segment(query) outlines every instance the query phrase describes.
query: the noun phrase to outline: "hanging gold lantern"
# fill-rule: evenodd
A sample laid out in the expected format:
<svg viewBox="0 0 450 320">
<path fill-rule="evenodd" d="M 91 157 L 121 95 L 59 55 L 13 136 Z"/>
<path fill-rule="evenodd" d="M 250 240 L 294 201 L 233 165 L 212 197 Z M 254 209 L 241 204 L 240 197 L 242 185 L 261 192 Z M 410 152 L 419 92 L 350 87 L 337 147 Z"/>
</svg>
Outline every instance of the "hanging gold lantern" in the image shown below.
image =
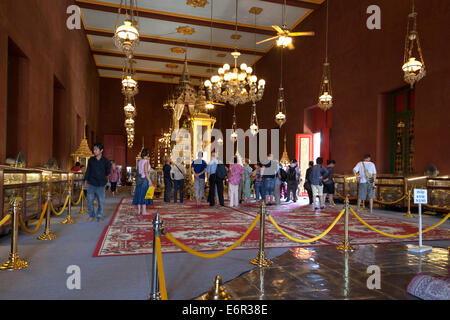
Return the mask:
<svg viewBox="0 0 450 320">
<path fill-rule="evenodd" d="M 118 11 L 115 28 L 115 33 L 113 38 L 115 43 L 116 47 L 123 51 L 125 55 L 129 58 L 133 58 L 134 50 L 139 42 L 139 32 L 137 28 L 137 24 L 135 12 L 137 7 L 137 0 L 121 0 L 120 6 Z M 123 24 L 119 26 L 119 21 L 122 11 L 125 16 Z"/>
<path fill-rule="evenodd" d="M 411 89 L 415 83 L 422 79 L 426 74 L 425 64 L 423 58 L 418 34 L 417 29 L 417 12 L 415 12 L 414 0 L 413 0 L 412 5 L 412 13 L 408 15 L 408 19 L 407 32 L 405 44 L 404 59 L 402 67 L 404 74 L 404 80 L 411 85 Z M 414 51 L 415 45 L 417 48 L 416 53 Z M 417 60 L 414 55 L 417 54 L 418 60 Z"/>
</svg>

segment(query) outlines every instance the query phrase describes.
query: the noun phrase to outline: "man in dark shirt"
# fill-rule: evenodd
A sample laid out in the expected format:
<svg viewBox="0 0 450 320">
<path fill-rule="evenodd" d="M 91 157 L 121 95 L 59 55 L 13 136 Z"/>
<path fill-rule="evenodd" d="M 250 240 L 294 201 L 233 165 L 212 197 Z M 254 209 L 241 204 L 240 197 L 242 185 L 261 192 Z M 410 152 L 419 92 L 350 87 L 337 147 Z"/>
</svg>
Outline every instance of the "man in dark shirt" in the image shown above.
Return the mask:
<svg viewBox="0 0 450 320">
<path fill-rule="evenodd" d="M 164 202 L 170 203 L 171 193 L 173 181 L 172 180 L 170 172 L 171 172 L 171 160 L 170 158 L 166 158 L 165 165 L 163 166 L 164 182 Z"/>
<path fill-rule="evenodd" d="M 94 221 L 96 216 L 99 222 L 104 222 L 104 215 L 103 211 L 105 198 L 105 186 L 107 182 L 107 177 L 110 173 L 111 167 L 110 161 L 102 155 L 104 147 L 102 143 L 95 143 L 93 150 L 94 156 L 89 159 L 86 172 L 84 179 L 84 184 L 87 189 L 88 210 L 90 218 L 87 221 Z M 98 204 L 97 214 L 95 213 L 94 206 L 94 201 L 96 197 Z"/>
</svg>

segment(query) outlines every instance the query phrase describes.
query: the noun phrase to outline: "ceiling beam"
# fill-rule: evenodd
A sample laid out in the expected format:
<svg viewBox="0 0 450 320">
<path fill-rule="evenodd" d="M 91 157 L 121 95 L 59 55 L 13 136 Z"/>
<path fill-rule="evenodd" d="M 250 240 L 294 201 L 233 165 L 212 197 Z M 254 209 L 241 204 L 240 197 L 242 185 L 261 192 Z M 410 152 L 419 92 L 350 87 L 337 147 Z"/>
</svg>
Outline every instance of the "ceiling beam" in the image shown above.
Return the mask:
<svg viewBox="0 0 450 320">
<path fill-rule="evenodd" d="M 162 71 L 143 69 L 135 69 L 136 74 L 142 73 L 141 74 L 162 75 L 168 75 L 177 77 L 181 77 L 183 73 L 178 73 L 166 71 Z M 121 71 L 122 72 L 123 71 L 123 67 L 119 66 L 97 65 L 97 68 L 101 70 Z M 211 76 L 205 75 L 203 75 L 189 74 L 190 78 L 199 79 L 206 79 L 210 77 Z"/>
<path fill-rule="evenodd" d="M 312 9 L 314 10 L 319 8 L 320 6 L 320 4 L 313 3 L 308 1 L 294 0 L 286 0 L 286 5 L 289 6 L 297 7 L 307 9 Z M 280 4 L 284 4 L 284 0 L 262 0 L 260 1 L 275 3 Z"/>
<path fill-rule="evenodd" d="M 202 49 L 209 50 L 229 52 L 233 52 L 236 48 L 226 46 L 216 45 L 212 45 L 204 43 L 189 41 L 184 42 L 184 41 L 177 40 L 159 37 L 150 36 L 146 35 L 141 35 L 139 39 L 141 43 L 142 42 L 147 42 L 163 44 L 179 47 L 185 47 Z M 106 37 L 111 38 L 113 37 L 114 33 L 113 31 L 100 29 L 88 28 L 86 26 L 86 34 L 89 35 Z M 242 54 L 247 54 L 252 55 L 263 56 L 265 52 L 264 51 L 256 50 L 245 48 L 238 48 L 238 51 Z"/>
<path fill-rule="evenodd" d="M 167 21 L 185 24 L 207 27 L 211 27 L 211 19 L 202 17 L 177 14 L 168 12 L 146 9 L 141 8 L 137 10 L 139 18 L 144 18 Z M 88 9 L 111 13 L 117 14 L 119 5 L 115 4 L 88 0 L 75 0 L 78 6 L 83 9 Z M 274 36 L 278 33 L 267 27 L 261 27 L 239 23 L 238 24 L 237 31 Z M 217 29 L 234 30 L 236 27 L 234 22 L 222 20 L 212 20 L 212 27 Z"/>
<path fill-rule="evenodd" d="M 184 59 L 180 59 L 165 57 L 153 56 L 138 54 L 134 54 L 133 58 L 136 60 L 154 61 L 159 62 L 169 63 L 184 64 Z M 205 67 L 220 68 L 224 64 L 213 62 L 202 61 L 194 60 L 188 60 L 188 65 Z M 97 49 L 93 49 L 91 54 L 97 55 L 108 56 L 122 58 L 124 57 L 124 53 L 117 51 L 101 50 Z"/>
</svg>

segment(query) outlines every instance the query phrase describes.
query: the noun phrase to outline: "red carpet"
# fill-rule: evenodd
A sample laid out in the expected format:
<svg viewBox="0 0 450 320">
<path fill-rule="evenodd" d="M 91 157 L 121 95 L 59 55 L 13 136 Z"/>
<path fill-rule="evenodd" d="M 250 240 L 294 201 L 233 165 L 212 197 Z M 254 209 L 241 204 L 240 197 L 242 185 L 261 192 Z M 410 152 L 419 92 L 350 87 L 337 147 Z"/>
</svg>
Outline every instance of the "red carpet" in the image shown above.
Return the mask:
<svg viewBox="0 0 450 320">
<path fill-rule="evenodd" d="M 151 214 L 147 216 L 135 216 L 137 209 L 131 205 L 131 199 L 125 198 L 119 204 L 113 217 L 101 236 L 93 256 L 97 257 L 123 255 L 146 254 L 152 253 L 152 220 L 157 209 L 161 215 L 165 229 L 181 242 L 197 251 L 219 251 L 225 249 L 237 241 L 249 227 L 258 212 L 257 204 L 242 205 L 236 209 L 228 207 L 210 207 L 204 204 L 198 209 L 193 201 L 187 201 L 182 204 L 168 204 L 158 200 L 147 211 Z M 267 207 L 272 216 L 284 231 L 296 238 L 305 239 L 314 237 L 321 233 L 329 226 L 339 213 L 337 209 L 329 209 L 321 210 L 316 213 L 307 206 L 292 203 Z M 265 248 L 273 248 L 330 245 L 340 244 L 343 238 L 344 226 L 343 217 L 331 231 L 322 239 L 310 244 L 300 244 L 291 241 L 279 232 L 267 219 L 266 224 Z M 387 233 L 399 235 L 417 232 L 417 223 L 399 221 L 395 219 L 372 216 L 365 214 L 360 214 L 362 218 L 376 228 Z M 394 242 L 404 242 L 405 240 L 386 237 L 370 230 L 360 223 L 351 214 L 349 236 L 352 244 L 360 244 Z M 237 249 L 257 249 L 259 245 L 259 222 L 249 236 Z M 423 235 L 423 240 L 443 240 L 450 239 L 450 231 L 442 228 L 437 228 Z M 183 251 L 162 236 L 162 249 L 164 253 Z M 407 241 L 414 241 L 418 238 L 408 238 Z"/>
</svg>

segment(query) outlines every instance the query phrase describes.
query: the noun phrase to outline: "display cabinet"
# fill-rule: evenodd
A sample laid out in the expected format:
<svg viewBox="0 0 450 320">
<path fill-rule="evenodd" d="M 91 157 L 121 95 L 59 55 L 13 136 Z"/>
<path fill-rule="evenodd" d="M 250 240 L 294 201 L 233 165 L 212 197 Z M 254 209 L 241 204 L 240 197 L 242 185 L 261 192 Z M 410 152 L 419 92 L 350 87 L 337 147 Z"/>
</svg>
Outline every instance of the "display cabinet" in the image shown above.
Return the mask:
<svg viewBox="0 0 450 320">
<path fill-rule="evenodd" d="M 398 202 L 396 201 L 402 198 L 407 192 L 407 185 L 406 178 L 402 176 L 397 175 L 385 174 L 378 174 L 377 176 L 375 186 L 376 184 L 375 190 L 376 198 L 381 204 L 386 203 L 390 205 L 403 206 L 407 206 L 407 200 L 406 198 Z M 388 203 L 395 202 L 393 205 Z"/>
<path fill-rule="evenodd" d="M 430 206 L 439 207 L 435 209 L 446 211 L 450 211 L 450 178 L 446 177 L 428 177 L 426 180 L 426 185 L 428 197 L 428 203 Z"/>
<path fill-rule="evenodd" d="M 43 188 L 41 171 L 36 169 L 28 169 L 16 168 L 5 166 L 0 166 L 0 206 L 1 210 L 0 220 L 12 210 L 10 203 L 15 197 L 21 197 L 23 201 L 21 209 L 21 214 L 25 221 L 41 213 L 43 204 L 42 193 L 42 188 Z M 9 223 L 6 223 L 1 230 L 2 232 L 6 226 L 7 228 Z"/>
</svg>

